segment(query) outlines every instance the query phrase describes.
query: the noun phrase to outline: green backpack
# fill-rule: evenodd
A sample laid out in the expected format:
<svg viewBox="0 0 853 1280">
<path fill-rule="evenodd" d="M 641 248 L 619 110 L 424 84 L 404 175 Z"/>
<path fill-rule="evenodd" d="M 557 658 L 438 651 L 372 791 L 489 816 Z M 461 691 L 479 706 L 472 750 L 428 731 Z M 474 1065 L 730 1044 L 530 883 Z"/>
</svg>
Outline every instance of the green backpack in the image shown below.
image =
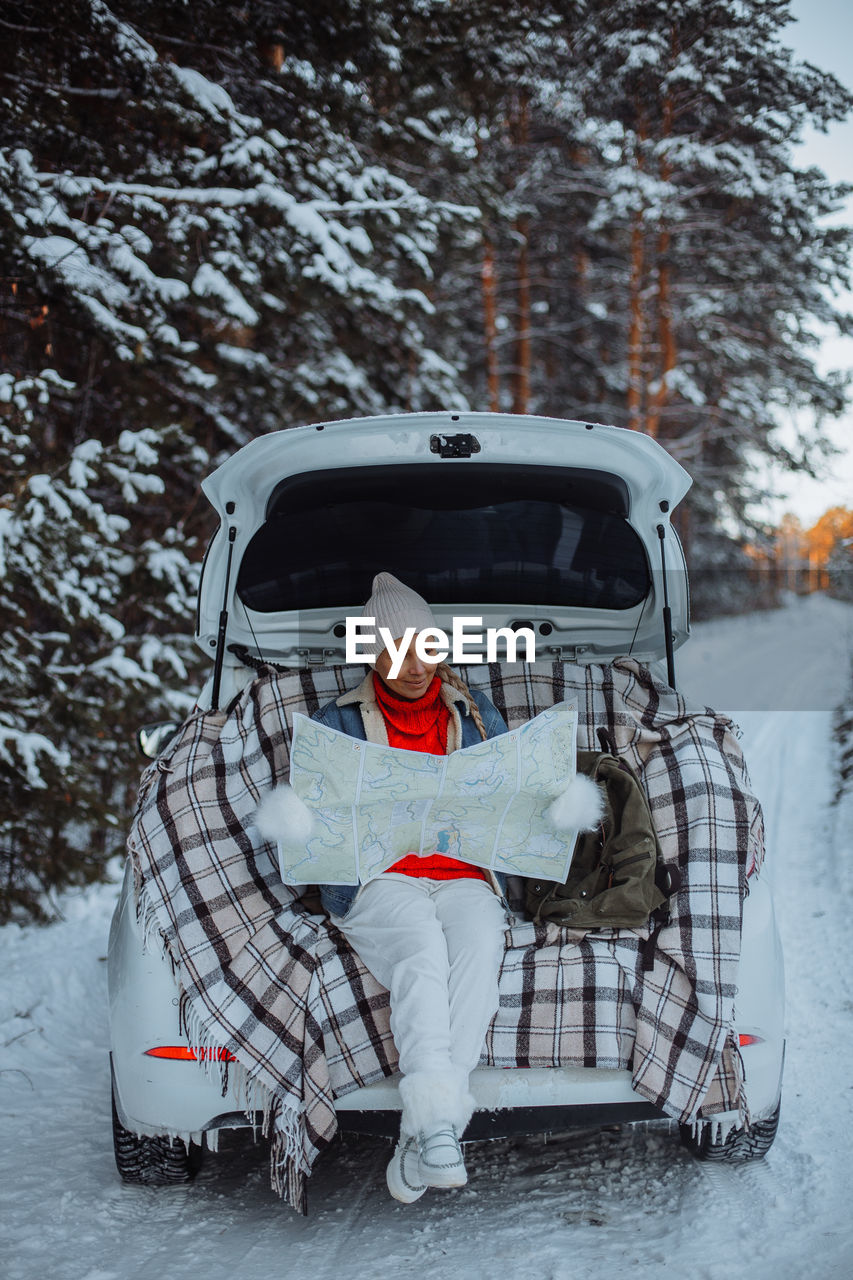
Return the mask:
<svg viewBox="0 0 853 1280">
<path fill-rule="evenodd" d="M 566 883 L 529 879 L 525 883 L 525 906 L 534 921 L 548 921 L 586 931 L 602 928 L 642 928 L 651 922 L 654 931 L 644 949 L 644 965 L 649 968 L 658 932 L 670 921 L 669 901 L 680 885 L 679 871 L 663 860 L 646 794 L 637 776 L 624 759 L 619 758 L 605 729 L 598 733 L 603 752 L 578 751 L 577 768 L 603 787 L 606 810 L 597 830 L 578 835 Z"/>
</svg>

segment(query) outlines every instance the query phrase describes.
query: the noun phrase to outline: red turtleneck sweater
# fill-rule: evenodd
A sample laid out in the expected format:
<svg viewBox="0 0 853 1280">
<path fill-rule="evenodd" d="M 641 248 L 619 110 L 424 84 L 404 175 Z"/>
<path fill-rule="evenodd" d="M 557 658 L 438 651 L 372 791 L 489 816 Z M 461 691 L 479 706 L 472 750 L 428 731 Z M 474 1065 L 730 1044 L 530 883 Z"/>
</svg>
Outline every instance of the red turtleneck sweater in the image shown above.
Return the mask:
<svg viewBox="0 0 853 1280">
<path fill-rule="evenodd" d="M 420 698 L 413 700 L 398 698 L 374 671 L 373 682 L 378 704 L 383 714 L 390 746 L 442 755 L 447 751 L 447 734 L 450 712 L 440 696 L 441 684 L 439 677 L 435 676 L 426 691 Z M 422 878 L 443 879 L 470 878 L 483 879 L 487 878 L 480 868 L 436 852 L 422 857 L 413 853 L 407 855 L 386 870 Z"/>
</svg>

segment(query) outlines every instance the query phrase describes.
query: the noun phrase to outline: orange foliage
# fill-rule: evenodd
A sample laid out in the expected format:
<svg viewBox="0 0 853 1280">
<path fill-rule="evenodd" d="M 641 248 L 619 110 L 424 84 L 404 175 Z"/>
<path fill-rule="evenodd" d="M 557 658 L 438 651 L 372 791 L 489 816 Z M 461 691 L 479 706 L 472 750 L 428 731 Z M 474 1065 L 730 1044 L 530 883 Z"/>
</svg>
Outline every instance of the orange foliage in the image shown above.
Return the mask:
<svg viewBox="0 0 853 1280">
<path fill-rule="evenodd" d="M 804 535 L 808 553 L 819 566 L 825 566 L 834 548 L 840 540 L 853 537 L 853 510 L 838 506 L 828 509 Z"/>
<path fill-rule="evenodd" d="M 829 582 L 827 566 L 834 549 L 842 542 L 853 537 L 853 511 L 841 506 L 828 509 L 810 529 L 804 529 L 799 519 L 790 513 L 784 515 L 775 530 L 770 531 L 772 544 L 763 548 L 752 545 L 745 546 L 746 553 L 758 569 L 767 568 L 781 575 L 788 587 L 801 593 L 827 589 Z"/>
</svg>

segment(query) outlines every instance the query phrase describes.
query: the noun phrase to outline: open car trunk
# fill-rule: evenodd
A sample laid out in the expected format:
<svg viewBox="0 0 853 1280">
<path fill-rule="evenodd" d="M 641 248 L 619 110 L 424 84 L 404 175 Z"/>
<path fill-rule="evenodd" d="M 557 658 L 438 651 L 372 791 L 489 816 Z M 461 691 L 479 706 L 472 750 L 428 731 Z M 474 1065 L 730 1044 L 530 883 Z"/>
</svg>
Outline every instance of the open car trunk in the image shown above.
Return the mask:
<svg viewBox="0 0 853 1280">
<path fill-rule="evenodd" d="M 649 662 L 664 658 L 666 605 L 674 651 L 689 635 L 687 578 L 682 550 L 669 518 L 691 483 L 681 466 L 650 438 L 618 428 L 509 414 L 407 414 L 298 428 L 258 438 L 221 466 L 202 486 L 222 520 L 207 555 L 199 597 L 197 642 L 222 670 L 218 700 L 234 696 L 254 659 L 294 666 L 345 661 L 346 616 L 358 616 L 379 568 L 392 572 L 429 600 L 439 625 L 449 631 L 454 613 L 481 618 L 482 629 L 531 627 L 536 637 L 537 656 L 596 662 L 627 653 Z"/>
</svg>

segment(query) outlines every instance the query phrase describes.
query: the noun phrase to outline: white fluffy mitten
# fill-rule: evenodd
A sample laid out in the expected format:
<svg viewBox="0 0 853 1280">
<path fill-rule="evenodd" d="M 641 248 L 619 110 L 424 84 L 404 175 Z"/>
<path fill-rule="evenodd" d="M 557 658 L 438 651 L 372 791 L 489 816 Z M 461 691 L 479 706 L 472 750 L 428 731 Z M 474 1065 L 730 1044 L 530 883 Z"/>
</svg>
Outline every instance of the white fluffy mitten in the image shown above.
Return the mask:
<svg viewBox="0 0 853 1280">
<path fill-rule="evenodd" d="M 311 836 L 313 829 L 313 816 L 310 809 L 288 783 L 276 787 L 264 797 L 255 813 L 255 822 L 262 836 L 273 843 L 280 841 L 289 845 L 303 845 Z"/>
<path fill-rule="evenodd" d="M 555 798 L 546 811 L 546 819 L 553 828 L 559 831 L 571 831 L 582 832 L 594 830 L 602 818 L 604 811 L 604 799 L 600 787 L 584 774 L 576 774 L 563 792 Z"/>
</svg>

